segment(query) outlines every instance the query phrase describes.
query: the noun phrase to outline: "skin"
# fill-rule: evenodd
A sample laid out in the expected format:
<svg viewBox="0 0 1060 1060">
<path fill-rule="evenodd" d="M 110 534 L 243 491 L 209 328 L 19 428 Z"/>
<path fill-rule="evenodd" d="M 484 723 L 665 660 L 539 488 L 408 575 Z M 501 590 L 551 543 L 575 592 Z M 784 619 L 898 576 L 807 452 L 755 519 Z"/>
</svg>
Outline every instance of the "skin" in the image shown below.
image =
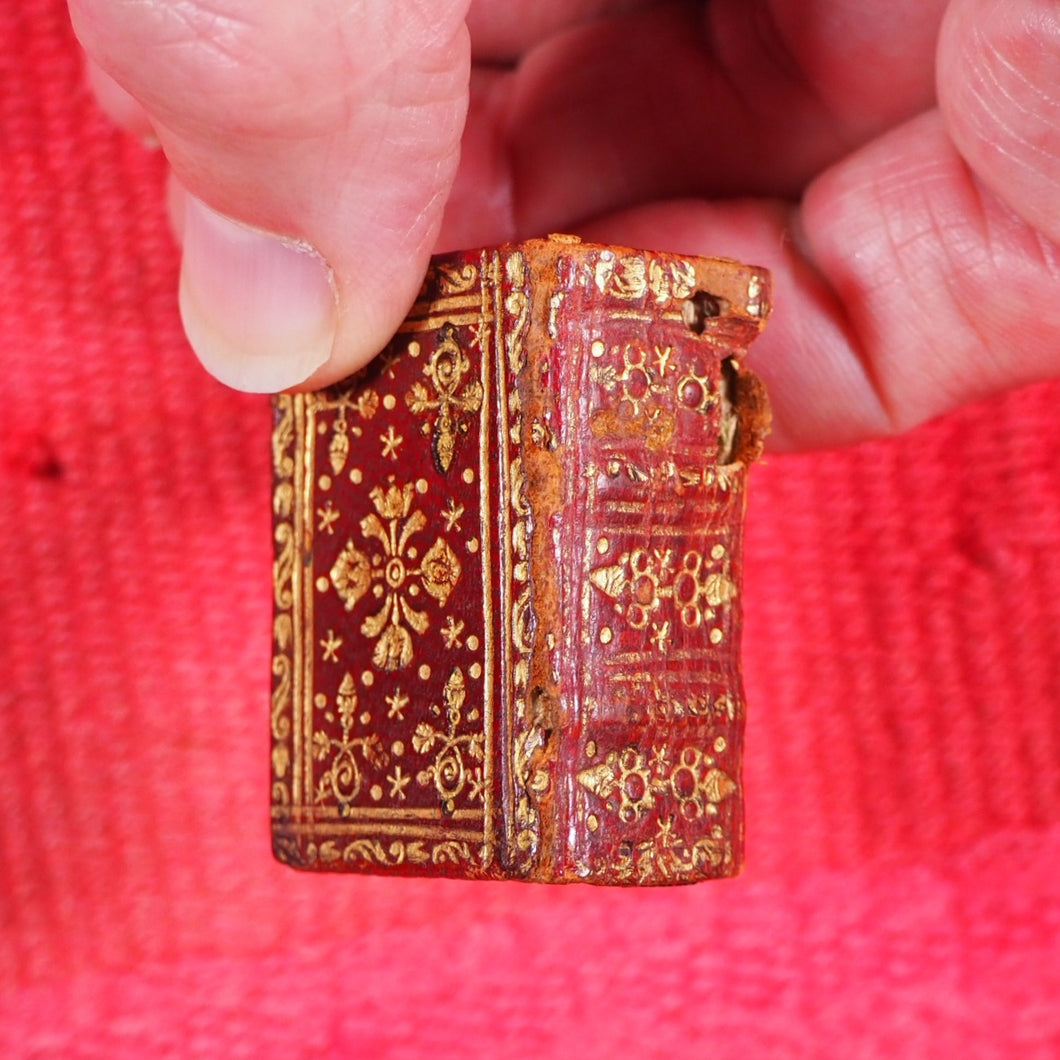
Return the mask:
<svg viewBox="0 0 1060 1060">
<path fill-rule="evenodd" d="M 69 0 L 74 25 L 93 65 L 102 103 L 129 129 L 158 138 L 181 188 L 235 220 L 308 243 L 326 260 L 337 296 L 338 322 L 330 358 L 305 384 L 326 385 L 362 365 L 384 344 L 405 314 L 432 251 L 570 230 L 592 239 L 745 259 L 774 270 L 777 308 L 753 355 L 775 403 L 775 450 L 831 446 L 898 432 L 968 401 L 1060 373 L 1060 12 L 1054 0 L 899 0 L 876 6 L 857 0 L 712 0 L 702 4 L 620 0 L 321 0 L 287 4 L 247 0 Z"/>
</svg>

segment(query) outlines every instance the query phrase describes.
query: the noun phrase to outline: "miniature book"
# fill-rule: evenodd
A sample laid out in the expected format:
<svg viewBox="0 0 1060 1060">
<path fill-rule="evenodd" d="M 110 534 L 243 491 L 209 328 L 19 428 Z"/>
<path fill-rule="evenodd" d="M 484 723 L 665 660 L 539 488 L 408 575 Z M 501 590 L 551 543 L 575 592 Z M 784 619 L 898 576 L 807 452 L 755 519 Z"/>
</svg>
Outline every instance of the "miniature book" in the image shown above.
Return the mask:
<svg viewBox="0 0 1060 1060">
<path fill-rule="evenodd" d="M 274 634 L 272 673 L 272 825 L 276 857 L 294 866 L 319 870 L 626 885 L 686 883 L 738 873 L 743 855 L 742 741 L 744 702 L 740 671 L 742 526 L 747 468 L 760 454 L 770 415 L 763 387 L 741 362 L 770 311 L 768 272 L 735 262 L 603 246 L 559 237 L 434 258 L 420 296 L 388 348 L 364 370 L 325 391 L 274 398 Z"/>
</svg>

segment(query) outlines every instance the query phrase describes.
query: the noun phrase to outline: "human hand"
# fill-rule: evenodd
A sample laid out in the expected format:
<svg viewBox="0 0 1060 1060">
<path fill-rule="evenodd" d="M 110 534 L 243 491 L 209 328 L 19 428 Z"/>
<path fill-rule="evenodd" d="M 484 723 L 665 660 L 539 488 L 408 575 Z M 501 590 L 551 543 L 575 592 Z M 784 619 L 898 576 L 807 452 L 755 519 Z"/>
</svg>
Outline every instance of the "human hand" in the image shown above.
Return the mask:
<svg viewBox="0 0 1060 1060">
<path fill-rule="evenodd" d="M 175 213 L 184 240 L 180 303 L 189 337 L 202 362 L 223 381 L 249 391 L 324 385 L 358 368 L 386 343 L 414 298 L 431 251 L 568 230 L 592 238 L 675 251 L 739 257 L 774 270 L 777 309 L 753 356 L 774 400 L 776 448 L 834 445 L 902 430 L 966 401 L 1060 372 L 1060 14 L 1053 0 L 899 0 L 883 8 L 851 0 L 716 0 L 700 4 L 597 0 L 472 0 L 331 0 L 284 4 L 245 0 L 69 0 L 75 27 L 95 65 L 100 94 L 124 125 L 159 139 L 176 176 Z"/>
</svg>

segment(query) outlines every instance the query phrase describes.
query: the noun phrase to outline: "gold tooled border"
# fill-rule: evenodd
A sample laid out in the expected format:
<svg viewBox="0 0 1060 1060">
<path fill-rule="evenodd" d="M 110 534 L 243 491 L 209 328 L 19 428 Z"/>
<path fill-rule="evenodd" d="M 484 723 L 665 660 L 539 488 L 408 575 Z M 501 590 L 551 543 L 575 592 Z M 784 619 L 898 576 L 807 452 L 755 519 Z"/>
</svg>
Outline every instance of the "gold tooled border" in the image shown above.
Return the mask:
<svg viewBox="0 0 1060 1060">
<path fill-rule="evenodd" d="M 294 521 L 297 507 L 294 479 L 295 456 L 295 398 L 290 395 L 279 395 L 273 398 L 274 424 L 272 436 L 274 549 L 273 580 L 274 597 L 272 674 L 273 678 L 270 715 L 272 780 L 271 796 L 273 820 L 285 819 L 290 813 L 293 802 L 292 781 L 292 714 L 294 698 L 294 625 L 295 575 L 297 543 Z M 277 855 L 290 854 L 277 844 Z"/>
<path fill-rule="evenodd" d="M 497 743 L 495 602 L 490 557 L 494 555 L 491 445 L 497 429 L 492 420 L 492 347 L 504 307 L 494 300 L 497 288 L 487 270 L 490 255 L 483 253 L 479 263 L 480 291 L 474 296 L 477 312 L 467 313 L 468 297 L 451 306 L 429 303 L 423 316 L 410 315 L 401 331 L 429 331 L 447 323 L 477 323 L 484 399 L 480 412 L 479 477 L 483 607 L 483 731 L 486 746 L 483 811 L 456 811 L 456 820 L 435 819 L 433 812 L 357 808 L 352 820 L 338 821 L 327 809 L 314 807 L 312 754 L 315 574 L 312 565 L 316 414 L 332 406 L 325 393 L 276 396 L 273 438 L 274 600 L 272 709 L 271 713 L 273 784 L 272 808 L 277 856 L 300 864 L 362 860 L 384 867 L 426 861 L 471 862 L 469 866 L 486 871 L 495 857 L 496 820 L 495 776 Z M 364 836 L 350 857 L 335 844 L 353 836 Z M 496 487 L 502 502 L 507 491 L 503 473 Z M 424 848 L 423 841 L 435 841 L 433 848 Z M 439 307 L 455 311 L 439 315 Z"/>
</svg>

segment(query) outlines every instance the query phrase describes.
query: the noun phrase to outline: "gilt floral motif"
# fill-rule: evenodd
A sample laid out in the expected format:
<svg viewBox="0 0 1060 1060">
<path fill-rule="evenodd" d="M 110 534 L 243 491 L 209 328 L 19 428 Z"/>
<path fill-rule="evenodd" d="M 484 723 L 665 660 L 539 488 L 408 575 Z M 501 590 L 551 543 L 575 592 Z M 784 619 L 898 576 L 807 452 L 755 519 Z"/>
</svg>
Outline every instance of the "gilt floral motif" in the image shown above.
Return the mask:
<svg viewBox="0 0 1060 1060">
<path fill-rule="evenodd" d="M 470 734 L 459 734 L 467 693 L 465 678 L 461 668 L 453 668 L 443 692 L 446 727 L 444 731 L 425 721 L 417 725 L 412 742 L 415 752 L 423 754 L 436 750 L 433 762 L 416 777 L 421 787 L 433 784 L 440 799 L 444 813 L 452 813 L 460 796 L 467 792 L 467 799 L 473 803 L 482 801 L 482 763 L 485 755 L 484 738 L 481 731 Z M 473 722 L 479 718 L 478 709 L 469 711 L 467 720 Z M 441 710 L 436 705 L 433 710 L 440 714 Z"/>
<path fill-rule="evenodd" d="M 353 734 L 358 706 L 358 699 L 352 675 L 346 673 L 336 697 L 336 704 L 341 726 L 341 738 L 337 739 L 320 730 L 314 733 L 312 744 L 315 759 L 321 762 L 328 761 L 327 769 L 319 776 L 315 799 L 319 803 L 332 799 L 337 803 L 341 814 L 347 817 L 364 783 L 364 765 L 378 768 L 386 765 L 390 759 L 379 736 L 374 731 L 360 737 Z"/>
<path fill-rule="evenodd" d="M 374 642 L 372 661 L 376 667 L 391 672 L 408 666 L 414 657 L 413 634 L 424 635 L 430 624 L 428 611 L 417 606 L 418 598 L 425 593 L 443 606 L 461 576 L 461 563 L 447 542 L 439 536 L 421 557 L 413 540 L 428 524 L 422 512 L 413 508 L 415 489 L 414 485 L 375 487 L 369 495 L 375 510 L 359 522 L 368 552 L 349 539 L 331 569 L 329 579 L 349 612 L 369 591 L 382 603 L 378 610 L 364 619 L 359 631 Z"/>
<path fill-rule="evenodd" d="M 737 783 L 714 763 L 713 757 L 697 746 L 684 746 L 675 762 L 671 762 L 669 749 L 663 746 L 654 749 L 650 756 L 635 746 L 627 746 L 621 750 L 609 752 L 604 761 L 578 772 L 577 779 L 581 786 L 595 795 L 624 822 L 631 823 L 641 819 L 654 808 L 659 797 L 677 805 L 681 818 L 692 820 L 714 815 L 718 804 L 737 791 Z"/>
<path fill-rule="evenodd" d="M 696 629 L 716 618 L 720 608 L 732 602 L 737 594 L 737 587 L 728 570 L 727 555 L 723 547 L 717 545 L 708 556 L 696 549 L 689 549 L 678 560 L 671 548 L 636 548 L 620 556 L 618 562 L 598 567 L 589 572 L 590 583 L 606 596 L 615 601 L 630 627 L 643 630 L 652 622 L 661 627 L 665 615 L 677 618 L 685 628 Z"/>
<path fill-rule="evenodd" d="M 448 471 L 453 461 L 458 438 L 469 429 L 468 416 L 479 412 L 483 397 L 483 388 L 480 380 L 464 381 L 471 368 L 470 361 L 456 341 L 453 326 L 447 325 L 441 329 L 438 345 L 423 369 L 433 388 L 433 396 L 421 382 L 415 382 L 406 396 L 407 407 L 416 415 L 432 412 L 438 413 L 433 422 L 426 420 L 423 425 L 423 434 L 430 434 L 433 429 L 432 450 L 436 464 L 442 472 Z"/>
</svg>

